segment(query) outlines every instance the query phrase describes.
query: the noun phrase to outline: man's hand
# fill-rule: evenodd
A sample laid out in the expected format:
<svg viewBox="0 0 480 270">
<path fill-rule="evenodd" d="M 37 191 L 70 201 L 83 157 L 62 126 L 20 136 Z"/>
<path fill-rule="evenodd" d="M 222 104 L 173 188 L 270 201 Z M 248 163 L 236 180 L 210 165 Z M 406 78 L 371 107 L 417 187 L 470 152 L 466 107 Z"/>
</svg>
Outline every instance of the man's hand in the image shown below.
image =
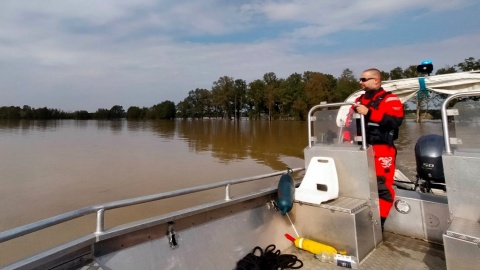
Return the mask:
<svg viewBox="0 0 480 270">
<path fill-rule="evenodd" d="M 355 111 L 360 114 L 364 115 L 368 115 L 367 114 L 369 110 L 367 107 L 361 104 L 355 104 Z"/>
</svg>

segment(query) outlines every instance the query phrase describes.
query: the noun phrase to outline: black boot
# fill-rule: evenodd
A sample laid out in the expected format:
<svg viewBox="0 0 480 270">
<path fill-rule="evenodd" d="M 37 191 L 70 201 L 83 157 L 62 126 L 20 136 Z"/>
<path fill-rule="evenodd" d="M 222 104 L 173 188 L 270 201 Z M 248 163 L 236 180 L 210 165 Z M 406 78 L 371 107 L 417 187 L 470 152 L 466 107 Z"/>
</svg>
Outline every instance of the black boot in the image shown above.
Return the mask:
<svg viewBox="0 0 480 270">
<path fill-rule="evenodd" d="M 384 230 L 384 224 L 386 220 L 386 218 L 385 217 L 381 217 L 381 224 L 382 234 Z"/>
</svg>

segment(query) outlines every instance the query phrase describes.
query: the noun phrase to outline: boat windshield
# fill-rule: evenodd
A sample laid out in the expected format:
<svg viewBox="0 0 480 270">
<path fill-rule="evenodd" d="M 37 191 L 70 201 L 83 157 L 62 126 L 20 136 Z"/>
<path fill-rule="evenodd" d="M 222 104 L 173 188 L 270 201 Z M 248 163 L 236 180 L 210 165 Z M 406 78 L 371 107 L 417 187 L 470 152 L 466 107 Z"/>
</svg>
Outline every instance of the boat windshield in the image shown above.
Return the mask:
<svg viewBox="0 0 480 270">
<path fill-rule="evenodd" d="M 453 148 L 458 151 L 467 152 L 476 152 L 480 153 L 480 100 L 478 97 L 459 99 L 452 107 L 454 115 L 449 117 L 450 142 Z"/>
<path fill-rule="evenodd" d="M 312 145 L 320 145 L 343 146 L 341 147 L 349 146 L 358 148 L 359 147 L 357 143 L 351 143 L 349 139 L 348 142 L 344 140 L 343 135 L 346 130 L 347 132 L 347 127 L 345 127 L 345 122 L 346 116 L 338 117 L 340 110 L 340 114 L 344 114 L 345 112 L 338 109 L 340 108 L 323 108 L 318 110 L 313 114 L 312 123 Z M 356 133 L 356 121 L 352 121 L 348 129 Z M 358 140 L 361 140 L 360 136 L 355 138 Z"/>
</svg>

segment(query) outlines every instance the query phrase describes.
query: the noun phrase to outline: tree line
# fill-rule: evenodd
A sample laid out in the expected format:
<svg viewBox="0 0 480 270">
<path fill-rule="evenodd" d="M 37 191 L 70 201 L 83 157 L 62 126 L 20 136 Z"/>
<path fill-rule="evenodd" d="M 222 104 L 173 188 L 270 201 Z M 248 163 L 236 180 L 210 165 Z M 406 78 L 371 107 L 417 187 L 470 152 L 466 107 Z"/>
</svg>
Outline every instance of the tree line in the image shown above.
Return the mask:
<svg viewBox="0 0 480 270">
<path fill-rule="evenodd" d="M 127 118 L 130 119 L 152 119 L 174 119 L 176 113 L 175 104 L 170 101 L 165 101 L 149 108 L 145 107 L 141 108 L 134 106 L 129 107 L 127 111 L 123 110 L 123 106 L 115 105 L 110 109 L 101 108 L 93 113 L 83 110 L 72 112 L 66 112 L 61 110 L 44 107 L 35 109 L 25 104 L 22 108 L 17 106 L 6 106 L 0 107 L 0 119 L 15 119 L 38 120 L 68 119 L 85 120 L 95 119 L 98 120 L 107 120 Z"/>
<path fill-rule="evenodd" d="M 83 110 L 72 112 L 66 112 L 45 107 L 36 109 L 26 105 L 22 107 L 14 106 L 8 106 L 0 107 L 0 119 L 115 119 L 126 118 L 130 120 L 169 119 L 179 118 L 188 119 L 218 118 L 231 119 L 239 119 L 244 116 L 253 119 L 270 119 L 305 120 L 311 107 L 323 101 L 330 102 L 342 102 L 350 95 L 359 89 L 358 79 L 349 68 L 343 70 L 339 77 L 314 71 L 306 71 L 302 74 L 294 73 L 286 78 L 278 78 L 274 72 L 265 73 L 263 77 L 249 82 L 228 76 L 223 76 L 213 83 L 211 89 L 198 88 L 188 92 L 188 96 L 177 104 L 168 100 L 149 107 L 130 106 L 126 112 L 121 105 L 115 105 L 110 109 L 101 108 L 92 114 Z M 480 70 L 480 59 L 469 57 L 462 62 L 451 66 L 446 66 L 437 70 L 435 75 L 453 73 L 474 70 Z M 417 72 L 417 65 L 411 65 L 406 68 L 396 67 L 388 72 L 382 71 L 383 80 L 390 80 L 419 77 L 423 75 Z M 428 105 L 428 99 L 420 99 L 416 101 L 418 109 Z"/>
</svg>

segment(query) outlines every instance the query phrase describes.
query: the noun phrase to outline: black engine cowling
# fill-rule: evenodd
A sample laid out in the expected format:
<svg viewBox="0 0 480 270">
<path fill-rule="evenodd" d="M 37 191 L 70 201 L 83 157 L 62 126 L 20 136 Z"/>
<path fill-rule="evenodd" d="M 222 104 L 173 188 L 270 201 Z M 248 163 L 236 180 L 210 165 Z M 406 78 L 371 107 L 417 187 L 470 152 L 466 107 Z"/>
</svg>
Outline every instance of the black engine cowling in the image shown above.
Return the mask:
<svg viewBox="0 0 480 270">
<path fill-rule="evenodd" d="M 445 183 L 444 171 L 443 169 L 442 156 L 444 149 L 444 141 L 443 137 L 439 135 L 425 135 L 419 138 L 415 146 L 415 152 L 417 175 L 418 178 L 425 180 L 431 183 Z"/>
</svg>

